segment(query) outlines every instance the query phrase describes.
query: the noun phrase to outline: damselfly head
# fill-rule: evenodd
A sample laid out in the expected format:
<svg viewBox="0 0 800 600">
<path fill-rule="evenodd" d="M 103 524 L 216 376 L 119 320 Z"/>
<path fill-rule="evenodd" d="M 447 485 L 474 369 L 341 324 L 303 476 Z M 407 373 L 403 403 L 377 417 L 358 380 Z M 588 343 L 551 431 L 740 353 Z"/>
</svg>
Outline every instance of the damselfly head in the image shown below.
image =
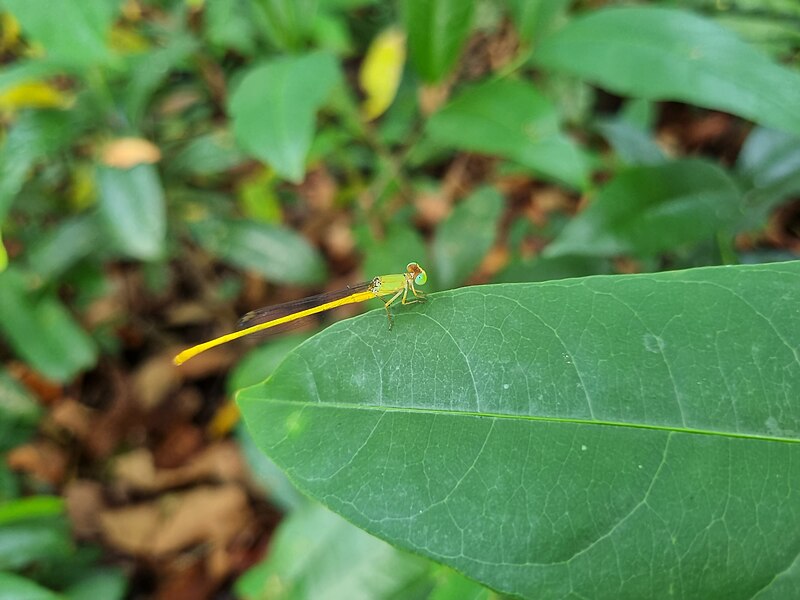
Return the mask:
<svg viewBox="0 0 800 600">
<path fill-rule="evenodd" d="M 418 285 L 424 285 L 427 281 L 427 275 L 425 271 L 417 262 L 412 262 L 408 264 L 406 269 L 408 274 L 412 277 L 415 284 Z"/>
</svg>

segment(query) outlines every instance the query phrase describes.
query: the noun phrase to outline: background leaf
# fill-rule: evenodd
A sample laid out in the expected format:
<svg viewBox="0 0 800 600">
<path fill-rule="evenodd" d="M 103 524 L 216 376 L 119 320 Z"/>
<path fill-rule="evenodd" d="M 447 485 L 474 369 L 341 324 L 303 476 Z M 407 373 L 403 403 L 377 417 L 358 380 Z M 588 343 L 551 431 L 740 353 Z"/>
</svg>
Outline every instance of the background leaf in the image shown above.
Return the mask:
<svg viewBox="0 0 800 600">
<path fill-rule="evenodd" d="M 257 8 L 256 15 L 260 15 L 258 22 L 260 27 L 272 44 L 284 50 L 295 51 L 301 49 L 302 44 L 309 36 L 317 14 L 319 0 L 253 0 L 253 6 Z"/>
<path fill-rule="evenodd" d="M 255 52 L 256 48 L 258 28 L 252 13 L 255 8 L 253 3 L 242 0 L 218 0 L 204 6 L 205 10 L 203 23 L 205 35 L 211 43 L 222 48 L 233 48 L 243 55 L 250 56 Z"/>
<path fill-rule="evenodd" d="M 453 67 L 467 38 L 472 22 L 475 2 L 458 0 L 405 0 L 403 5 L 410 58 L 416 70 L 427 83 L 435 83 L 444 78 Z"/>
<path fill-rule="evenodd" d="M 11 573 L 0 571 L 0 600 L 63 600 L 62 596 L 51 591 L 31 580 L 21 576 Z"/>
<path fill-rule="evenodd" d="M 22 443 L 34 432 L 42 411 L 41 407 L 33 396 L 4 370 L 0 369 L 0 452 L 6 451 L 18 444 Z M 4 497 L 0 492 L 0 502 Z"/>
<path fill-rule="evenodd" d="M 638 126 L 627 119 L 618 117 L 613 119 L 601 119 L 596 122 L 595 127 L 606 139 L 623 162 L 631 165 L 635 164 L 652 165 L 664 163 L 667 159 L 664 152 L 653 138 L 652 133 Z"/>
<path fill-rule="evenodd" d="M 471 275 L 485 257 L 496 238 L 499 222 L 504 205 L 504 199 L 498 191 L 490 187 L 481 187 L 455 206 L 448 218 L 439 225 L 433 243 L 434 265 L 438 284 L 442 289 L 450 288 L 462 283 Z"/>
<path fill-rule="evenodd" d="M 573 254 L 592 256 L 612 256 L 626 253 L 649 255 L 703 239 L 710 239 L 717 231 L 732 226 L 741 217 L 742 205 L 741 192 L 731 177 L 714 164 L 695 159 L 688 159 L 655 166 L 637 167 L 621 172 L 603 188 L 587 208 L 568 223 L 559 236 L 545 250 L 545 256 L 552 257 Z"/>
<path fill-rule="evenodd" d="M 551 103 L 529 83 L 517 80 L 501 79 L 479 84 L 465 90 L 429 119 L 426 130 L 432 139 L 437 143 L 464 150 L 494 154 L 513 160 L 537 172 L 563 181 L 575 187 L 585 186 L 588 167 L 579 148 L 560 132 L 557 112 Z"/>
<path fill-rule="evenodd" d="M 77 582 L 69 587 L 65 592 L 64 596 L 69 600 L 82 600 L 90 598 L 109 600 L 121 600 L 125 598 L 128 585 L 126 576 L 122 569 L 97 569 L 84 576 Z"/>
<path fill-rule="evenodd" d="M 145 260 L 158 258 L 163 254 L 166 234 L 166 209 L 163 189 L 156 168 L 151 165 L 142 164 L 126 170 L 99 166 L 97 174 L 100 196 L 100 210 L 110 237 L 120 251 L 129 256 Z"/>
<path fill-rule="evenodd" d="M 4 7 L 12 12 L 20 22 L 24 31 L 47 49 L 47 60 L 71 68 L 80 68 L 107 61 L 109 57 L 105 41 L 113 19 L 118 11 L 120 0 L 94 0 L 88 3 L 81 0 L 60 0 L 56 3 L 45 0 L 3 0 Z"/>
<path fill-rule="evenodd" d="M 745 213 L 741 227 L 754 229 L 763 225 L 772 209 L 781 202 L 800 192 L 800 136 L 789 134 L 779 131 L 758 127 L 751 132 L 741 149 L 736 166 L 736 170 L 744 180 L 747 190 L 745 198 Z"/>
<path fill-rule="evenodd" d="M 403 32 L 393 27 L 382 32 L 373 39 L 362 63 L 359 73 L 359 83 L 366 96 L 362 109 L 366 119 L 371 120 L 378 117 L 386 111 L 393 101 L 397 92 L 405 63 L 406 51 L 406 40 Z"/>
<path fill-rule="evenodd" d="M 6 525 L 0 531 L 0 570 L 17 569 L 28 566 L 35 561 L 44 559 L 57 560 L 66 556 L 72 550 L 72 546 L 68 530 L 63 526 L 58 530 L 54 529 L 52 525 L 40 523 L 34 523 L 23 525 Z"/>
<path fill-rule="evenodd" d="M 98 220 L 95 214 L 80 216 L 65 220 L 52 231 L 45 234 L 33 244 L 28 253 L 28 264 L 32 271 L 44 281 L 52 280 L 61 275 L 77 262 L 96 251 L 100 238 L 98 227 Z"/>
<path fill-rule="evenodd" d="M 751 132 L 742 148 L 737 161 L 737 170 L 743 175 L 749 178 L 754 187 L 761 188 L 777 186 L 779 193 L 790 194 L 800 190 L 800 137 L 782 132 L 763 128 L 756 128 Z"/>
<path fill-rule="evenodd" d="M 21 114 L 9 131 L 0 150 L 0 222 L 3 221 L 14 198 L 21 190 L 31 170 L 37 162 L 46 156 L 57 152 L 69 142 L 79 127 L 72 115 L 60 111 L 45 110 L 43 111 L 27 111 Z"/>
<path fill-rule="evenodd" d="M 281 176 L 295 182 L 301 181 L 305 173 L 305 163 L 314 133 L 316 112 L 328 96 L 339 79 L 339 68 L 333 56 L 320 52 L 298 56 L 290 56 L 274 59 L 248 71 L 231 97 L 229 108 L 236 138 L 245 150 L 267 163 Z"/>
<path fill-rule="evenodd" d="M 0 571 L 26 567 L 38 561 L 55 561 L 65 557 L 73 551 L 74 547 L 66 520 L 62 518 L 45 517 L 43 518 L 22 520 L 12 523 L 4 523 L 0 531 Z"/>
<path fill-rule="evenodd" d="M 52 496 L 41 495 L 41 496 L 26 497 L 12 502 L 8 502 L 0 504 L 0 525 L 23 522 L 27 520 L 64 515 L 64 501 L 60 498 Z"/>
<path fill-rule="evenodd" d="M 163 46 L 151 49 L 152 51 L 137 53 L 127 57 L 129 73 L 129 79 L 119 100 L 133 126 L 138 127 L 141 123 L 148 105 L 153 95 L 173 70 L 190 62 L 192 55 L 198 51 L 198 44 L 196 40 L 187 34 L 180 32 L 166 36 Z"/>
<path fill-rule="evenodd" d="M 800 32 L 797 27 L 796 20 L 800 13 L 798 9 L 799 5 L 791 0 L 779 0 L 769 6 L 775 11 L 762 11 L 764 6 L 756 0 L 737 0 L 732 10 L 721 11 L 714 16 L 716 21 L 735 32 L 746 41 L 763 50 L 778 59 L 789 56 L 800 40 Z M 710 3 L 705 4 L 710 7 L 715 6 Z"/>
<path fill-rule="evenodd" d="M 500 591 L 531 598 L 579 596 L 603 599 L 654 597 L 673 586 L 678 597 L 750 598 L 779 580 L 796 594 L 800 587 L 790 568 L 800 542 L 800 489 L 793 485 L 800 471 L 800 261 L 769 265 L 707 268 L 646 275 L 596 277 L 549 283 L 482 286 L 434 294 L 426 304 L 400 314 L 388 339 L 381 310 L 337 324 L 299 346 L 265 384 L 242 391 L 237 399 L 256 442 L 305 491 L 358 525 L 392 543 L 441 561 Z"/>
<path fill-rule="evenodd" d="M 536 62 L 543 67 L 575 75 L 617 93 L 655 100 L 677 100 L 729 112 L 773 127 L 800 134 L 800 74 L 776 64 L 765 55 L 738 39 L 736 35 L 710 20 L 676 9 L 656 7 L 621 7 L 594 11 L 576 19 L 542 42 L 535 55 Z"/>
<path fill-rule="evenodd" d="M 508 6 L 511 17 L 523 41 L 535 44 L 539 42 L 542 35 L 550 30 L 556 22 L 565 17 L 566 10 L 569 4 L 569 0 L 504 0 Z"/>
<path fill-rule="evenodd" d="M 332 600 L 374 600 L 398 598 L 427 573 L 429 566 L 428 561 L 401 551 L 359 529 L 318 504 L 310 504 L 293 512 L 283 523 L 272 544 L 269 558 L 244 576 L 237 585 L 237 592 L 246 600 L 286 599 L 296 600 L 325 598 Z"/>
<path fill-rule="evenodd" d="M 440 569 L 437 579 L 436 585 L 428 597 L 428 600 L 500 600 L 501 596 L 490 590 L 452 570 L 446 569 Z"/>
<path fill-rule="evenodd" d="M 167 168 L 199 177 L 208 177 L 219 174 L 245 162 L 246 158 L 235 144 L 233 137 L 228 131 L 217 131 L 190 140 L 172 160 Z"/>
<path fill-rule="evenodd" d="M 317 250 L 310 245 L 306 239 L 291 230 L 275 225 L 239 220 L 208 220 L 191 224 L 191 228 L 196 240 L 211 253 L 232 265 L 257 272 L 273 281 L 288 284 L 314 284 L 324 280 L 326 273 L 324 263 Z"/>
<path fill-rule="evenodd" d="M 79 372 L 95 363 L 97 351 L 94 343 L 56 297 L 47 295 L 37 296 L 30 294 L 23 275 L 15 269 L 10 268 L 0 274 L 0 328 L 15 351 L 32 366 L 46 376 L 56 381 L 68 381 Z"/>
<path fill-rule="evenodd" d="M 591 256 L 569 255 L 564 255 L 551 258 L 539 256 L 532 259 L 518 259 L 513 261 L 496 277 L 495 283 L 540 282 L 568 278 L 579 277 L 597 274 L 608 274 L 613 272 L 609 260 Z"/>
</svg>

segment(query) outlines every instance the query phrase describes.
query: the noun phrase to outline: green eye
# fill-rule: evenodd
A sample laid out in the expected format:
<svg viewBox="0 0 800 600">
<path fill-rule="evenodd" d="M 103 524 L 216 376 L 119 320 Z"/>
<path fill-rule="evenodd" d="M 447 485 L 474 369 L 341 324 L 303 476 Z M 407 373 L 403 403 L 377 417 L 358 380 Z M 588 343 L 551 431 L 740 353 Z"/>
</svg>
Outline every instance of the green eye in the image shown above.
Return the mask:
<svg viewBox="0 0 800 600">
<path fill-rule="evenodd" d="M 425 271 L 421 271 L 420 273 L 415 276 L 414 280 L 417 285 L 423 285 L 426 283 L 427 279 L 427 275 Z"/>
</svg>

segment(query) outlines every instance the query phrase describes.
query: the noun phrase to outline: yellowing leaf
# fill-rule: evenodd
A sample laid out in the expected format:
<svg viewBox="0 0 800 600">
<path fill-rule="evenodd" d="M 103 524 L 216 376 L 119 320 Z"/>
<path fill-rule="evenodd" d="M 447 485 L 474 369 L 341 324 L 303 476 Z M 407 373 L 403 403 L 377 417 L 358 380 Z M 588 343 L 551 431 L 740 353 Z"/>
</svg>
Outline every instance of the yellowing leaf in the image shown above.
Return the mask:
<svg viewBox="0 0 800 600">
<path fill-rule="evenodd" d="M 150 44 L 146 37 L 131 27 L 123 26 L 116 26 L 111 29 L 109 42 L 112 49 L 119 52 L 128 54 L 144 52 L 150 48 Z"/>
<path fill-rule="evenodd" d="M 121 13 L 126 21 L 136 22 L 142 19 L 142 9 L 137 0 L 125 0 L 121 8 Z"/>
<path fill-rule="evenodd" d="M 217 439 L 221 438 L 228 434 L 236 425 L 240 419 L 240 413 L 238 407 L 234 402 L 228 401 L 218 409 L 208 426 L 207 429 L 212 438 Z"/>
<path fill-rule="evenodd" d="M 8 261 L 8 256 L 4 245 L 2 241 L 2 237 L 0 237 L 0 273 L 7 267 Z"/>
<path fill-rule="evenodd" d="M 74 98 L 48 83 L 39 81 L 26 81 L 12 86 L 0 93 L 0 109 L 10 110 L 14 111 L 26 108 L 57 108 L 62 109 L 70 107 Z"/>
<path fill-rule="evenodd" d="M 4 52 L 14 47 L 19 40 L 20 28 L 18 21 L 9 13 L 0 14 L 0 51 Z"/>
<path fill-rule="evenodd" d="M 380 116 L 390 106 L 396 95 L 405 61 L 406 55 L 406 41 L 404 33 L 397 29 L 391 28 L 378 35 L 372 42 L 360 69 L 359 76 L 359 82 L 366 95 L 362 109 L 366 118 L 370 120 Z"/>
<path fill-rule="evenodd" d="M 121 169 L 129 169 L 139 164 L 153 164 L 159 161 L 161 157 L 159 148 L 147 140 L 139 138 L 128 137 L 114 140 L 105 146 L 102 155 L 101 160 L 105 165 Z"/>
<path fill-rule="evenodd" d="M 95 202 L 97 193 L 96 192 L 94 174 L 94 166 L 85 163 L 81 163 L 72 170 L 69 187 L 67 195 L 71 208 L 77 212 L 86 208 Z"/>
</svg>

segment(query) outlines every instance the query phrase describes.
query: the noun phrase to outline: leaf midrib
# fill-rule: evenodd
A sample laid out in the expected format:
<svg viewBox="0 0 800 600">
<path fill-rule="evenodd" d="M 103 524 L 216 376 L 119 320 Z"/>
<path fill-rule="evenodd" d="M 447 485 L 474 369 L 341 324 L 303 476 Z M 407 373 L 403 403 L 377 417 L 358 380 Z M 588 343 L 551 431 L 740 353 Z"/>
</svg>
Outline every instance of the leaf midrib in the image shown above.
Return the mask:
<svg viewBox="0 0 800 600">
<path fill-rule="evenodd" d="M 577 418 L 525 415 L 472 411 L 458 411 L 434 408 L 368 405 L 342 402 L 313 402 L 273 399 L 263 400 L 272 404 L 292 405 L 304 409 L 308 407 L 320 407 L 350 410 L 370 411 L 400 413 L 457 416 L 553 423 L 618 427 L 695 435 L 701 435 L 737 439 L 742 439 L 800 444 L 800 438 L 789 438 L 765 435 L 697 429 L 693 428 L 619 421 L 592 420 Z M 249 398 L 242 398 L 246 401 L 262 402 Z"/>
</svg>

